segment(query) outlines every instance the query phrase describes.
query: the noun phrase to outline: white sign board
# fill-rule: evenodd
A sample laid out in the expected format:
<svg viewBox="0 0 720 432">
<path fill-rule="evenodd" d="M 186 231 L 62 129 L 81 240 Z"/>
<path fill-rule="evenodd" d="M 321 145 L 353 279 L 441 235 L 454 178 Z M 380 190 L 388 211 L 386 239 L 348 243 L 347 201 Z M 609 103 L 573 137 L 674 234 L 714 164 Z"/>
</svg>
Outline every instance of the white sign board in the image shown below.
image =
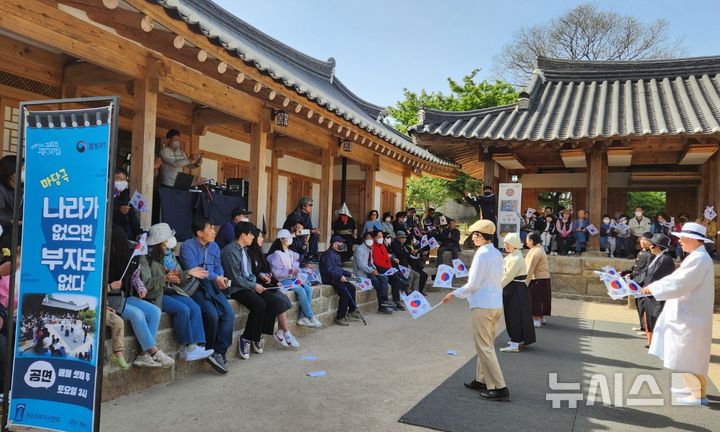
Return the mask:
<svg viewBox="0 0 720 432">
<path fill-rule="evenodd" d="M 519 234 L 520 230 L 521 216 L 521 209 L 522 185 L 519 183 L 501 183 L 499 186 L 498 201 L 497 226 L 498 244 L 502 245 L 504 241 L 504 236 L 509 233 L 515 233 Z"/>
</svg>

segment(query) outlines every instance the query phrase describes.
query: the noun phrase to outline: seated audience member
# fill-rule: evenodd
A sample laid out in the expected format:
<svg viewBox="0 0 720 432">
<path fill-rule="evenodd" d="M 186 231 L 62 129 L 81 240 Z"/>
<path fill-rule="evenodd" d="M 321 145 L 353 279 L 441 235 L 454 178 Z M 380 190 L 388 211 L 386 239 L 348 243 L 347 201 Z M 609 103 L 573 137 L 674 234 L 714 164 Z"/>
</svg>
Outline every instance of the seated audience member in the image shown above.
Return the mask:
<svg viewBox="0 0 720 432">
<path fill-rule="evenodd" d="M 673 227 L 670 223 L 668 215 L 664 212 L 658 212 L 651 226 L 650 232 L 654 234 L 658 233 L 663 234 L 669 237 Z"/>
<path fill-rule="evenodd" d="M 452 253 L 452 259 L 457 259 L 461 250 L 460 241 L 461 234 L 457 226 L 457 222 L 451 218 L 447 218 L 448 226 L 442 230 L 439 236 L 439 240 L 441 245 L 437 252 L 438 259 L 442 259 L 442 254 L 447 251 Z"/>
<path fill-rule="evenodd" d="M 563 210 L 560 219 L 557 220 L 556 227 L 557 253 L 561 255 L 572 255 L 571 245 L 572 245 L 574 238 L 572 228 L 572 222 L 570 218 L 571 213 L 567 210 Z"/>
<path fill-rule="evenodd" d="M 124 230 L 118 226 L 113 226 L 111 237 L 109 271 L 110 289 L 123 291 L 126 298 L 124 308 L 121 314 L 122 318 L 129 321 L 142 351 L 133 362 L 134 366 L 155 368 L 160 367 L 169 368 L 176 362 L 158 348 L 156 338 L 161 312 L 157 306 L 142 300 L 148 292 L 140 277 L 139 262 L 139 257 L 132 258 L 132 250 Z"/>
<path fill-rule="evenodd" d="M 395 215 L 395 219 L 393 223 L 393 231 L 397 234 L 398 231 L 403 231 L 407 234 L 407 228 L 406 223 L 407 217 L 406 213 L 401 211 L 402 212 L 397 212 Z"/>
<path fill-rule="evenodd" d="M 306 233 L 305 229 L 301 223 L 296 223 L 292 228 L 292 230 L 289 230 L 293 236 L 292 242 L 290 246 L 290 249 L 295 252 L 299 255 L 300 262 L 303 264 L 309 262 L 309 249 L 310 235 Z"/>
<path fill-rule="evenodd" d="M 22 179 L 18 178 L 16 171 L 16 167 L 17 159 L 15 155 L 8 155 L 0 158 L 0 223 L 5 224 L 11 224 L 13 220 L 15 205 L 14 201 L 15 197 L 15 189 Z"/>
<path fill-rule="evenodd" d="M 192 223 L 193 238 L 183 242 L 180 251 L 180 262 L 183 268 L 192 269 L 199 267 L 207 271 L 199 276 L 199 286 L 191 297 L 200 307 L 202 313 L 206 342 L 206 349 L 214 349 L 213 360 L 207 360 L 218 373 L 227 374 L 227 351 L 232 342 L 235 314 L 225 295 L 230 285 L 229 279 L 225 277 L 221 259 L 220 249 L 214 240 L 216 235 L 215 231 L 209 220 L 203 217 L 196 217 Z"/>
<path fill-rule="evenodd" d="M 385 314 L 392 314 L 395 306 L 388 298 L 388 281 L 387 277 L 381 275 L 375 266 L 373 259 L 373 249 L 375 242 L 372 232 L 364 233 L 363 242 L 355 251 L 353 257 L 353 271 L 356 276 L 364 278 L 370 279 L 376 292 L 378 304 L 378 312 Z"/>
<path fill-rule="evenodd" d="M 277 235 L 277 239 L 273 243 L 268 253 L 267 260 L 274 278 L 280 281 L 287 279 L 300 277 L 300 256 L 289 248 L 292 241 L 292 235 L 287 229 L 281 229 Z M 321 327 L 322 325 L 315 315 L 312 306 L 312 286 L 307 283 L 298 284 L 293 284 L 292 289 L 296 294 L 300 308 L 300 317 L 297 322 L 300 325 L 308 327 Z"/>
<path fill-rule="evenodd" d="M 706 237 L 712 242 L 706 242 L 705 247 L 708 253 L 713 259 L 718 259 L 716 254 L 717 250 L 717 227 L 716 218 L 709 220 L 704 215 L 696 219 L 696 223 L 700 224 L 706 228 Z"/>
<path fill-rule="evenodd" d="M 160 150 L 159 156 L 162 162 L 160 166 L 158 180 L 162 186 L 173 187 L 178 173 L 185 168 L 199 168 L 203 162 L 202 155 L 198 153 L 193 154 L 189 159 L 181 147 L 180 138 L 180 131 L 171 128 L 166 135 L 168 144 Z"/>
<path fill-rule="evenodd" d="M 333 286 L 339 297 L 338 309 L 334 323 L 341 326 L 348 326 L 348 319 L 355 321 L 361 321 L 360 313 L 356 310 L 356 288 L 348 281 L 353 275 L 348 271 L 343 269 L 340 254 L 344 240 L 341 236 L 333 235 L 330 241 L 331 246 L 320 256 L 320 272 L 323 283 L 328 284 Z"/>
<path fill-rule="evenodd" d="M 419 290 L 422 295 L 424 292 L 424 288 L 428 278 L 428 274 L 423 271 L 422 266 L 418 271 L 413 264 L 412 251 L 407 241 L 407 234 L 403 231 L 397 231 L 395 240 L 392 241 L 390 248 L 392 256 L 398 260 L 398 264 L 407 268 L 410 269 L 409 286 L 411 291 Z"/>
<path fill-rule="evenodd" d="M 616 229 L 611 224 L 612 221 L 609 215 L 605 214 L 603 217 L 602 222 L 600 228 L 600 241 L 600 249 L 605 251 L 608 257 L 615 258 L 616 242 Z"/>
<path fill-rule="evenodd" d="M 385 273 L 389 270 L 394 267 L 394 263 L 384 239 L 384 233 L 379 231 L 374 234 L 375 242 L 372 253 L 373 261 L 377 270 L 381 275 Z M 392 295 L 397 310 L 404 310 L 403 302 L 400 297 L 400 292 L 407 290 L 409 284 L 402 276 L 399 271 L 387 277 L 389 283 L 391 287 Z"/>
<path fill-rule="evenodd" d="M 436 217 L 434 208 L 428 208 L 427 213 L 422 222 L 422 227 L 425 234 L 429 237 L 437 238 L 439 232 L 438 221 Z"/>
<path fill-rule="evenodd" d="M 629 219 L 627 224 L 631 235 L 627 241 L 627 246 L 631 248 L 630 253 L 635 256 L 638 238 L 644 233 L 651 231 L 651 221 L 648 217 L 644 216 L 644 212 L 643 208 L 638 206 L 635 210 L 634 217 Z"/>
<path fill-rule="evenodd" d="M 547 255 L 552 252 L 556 255 L 557 253 L 552 248 L 553 241 L 556 231 L 556 222 L 554 216 L 551 214 L 547 214 L 548 210 L 552 210 L 548 207 L 543 217 L 539 218 L 536 222 L 535 227 L 541 238 L 541 244 Z"/>
<path fill-rule="evenodd" d="M 265 255 L 262 251 L 262 247 L 265 239 L 264 234 L 260 229 L 255 228 L 253 241 L 247 249 L 252 263 L 252 272 L 256 277 L 257 281 L 265 288 L 268 289 L 268 293 L 278 298 L 283 305 L 283 312 L 277 315 L 278 330 L 273 336 L 274 340 L 284 348 L 291 348 L 295 349 L 299 348 L 299 343 L 289 329 L 287 314 L 287 310 L 292 309 L 292 304 L 288 296 L 283 293 L 278 289 L 279 281 L 273 277 Z"/>
<path fill-rule="evenodd" d="M 205 349 L 205 335 L 203 326 L 202 315 L 199 305 L 182 289 L 193 277 L 200 278 L 207 275 L 206 271 L 200 267 L 184 270 L 178 263 L 173 252 L 177 242 L 174 236 L 174 231 L 165 223 L 152 225 L 149 231 L 147 242 L 149 249 L 148 256 L 140 256 L 140 267 L 142 279 L 148 290 L 145 300 L 149 301 L 171 316 L 176 338 L 179 344 L 179 358 L 188 362 L 210 358 L 213 353 L 212 349 Z M 219 365 L 213 365 L 214 358 L 208 361 L 214 368 Z"/>
<path fill-rule="evenodd" d="M 572 229 L 573 235 L 575 239 L 575 254 L 580 255 L 584 249 L 586 244 L 588 240 L 588 236 L 587 227 L 589 225 L 589 221 L 586 217 L 585 210 L 581 209 L 577 211 L 577 218 L 573 220 L 572 225 Z"/>
<path fill-rule="evenodd" d="M 319 228 L 314 228 L 311 215 L 314 204 L 312 198 L 308 197 L 302 197 L 299 201 L 297 208 L 289 215 L 283 225 L 283 229 L 290 230 L 299 223 L 304 227 L 302 228 L 309 230 L 309 237 L 307 243 L 308 247 L 306 260 L 310 262 L 317 263 L 318 255 L 318 244 L 320 232 Z"/>
<path fill-rule="evenodd" d="M 382 231 L 387 234 L 386 237 L 391 239 L 395 239 L 395 233 L 392 214 L 390 212 L 386 212 L 383 214 L 382 227 Z"/>
<path fill-rule="evenodd" d="M 121 169 L 117 169 L 115 173 L 115 177 L 113 189 L 113 224 L 120 226 L 126 233 L 129 239 L 136 239 L 142 232 L 139 219 L 136 211 L 130 203 L 131 196 L 128 187 L 128 180 L 127 173 Z"/>
<path fill-rule="evenodd" d="M 234 234 L 234 228 L 237 223 L 242 222 L 250 222 L 249 217 L 252 212 L 240 207 L 237 207 L 232 210 L 230 219 L 222 225 L 216 237 L 216 242 L 221 250 L 227 245 L 235 241 Z"/>
<path fill-rule="evenodd" d="M 682 212 L 677 216 L 675 226 L 672 232 L 681 232 L 683 225 L 689 221 L 689 214 L 685 212 Z M 686 254 L 682 249 L 677 237 L 674 235 L 672 235 L 672 239 L 675 250 L 675 255 L 679 262 L 680 261 L 685 258 Z"/>
<path fill-rule="evenodd" d="M 285 311 L 286 304 L 257 281 L 256 277 L 252 272 L 252 261 L 247 250 L 254 240 L 255 225 L 247 222 L 239 222 L 235 227 L 236 240 L 223 249 L 221 258 L 223 268 L 231 277 L 229 288 L 230 297 L 246 307 L 249 312 L 246 324 L 242 335 L 238 337 L 238 352 L 241 359 L 249 359 L 251 350 L 261 355 L 264 351 L 264 341 L 261 334 L 273 335 L 276 317 Z"/>
<path fill-rule="evenodd" d="M 615 218 L 616 224 L 616 256 L 624 258 L 635 257 L 635 252 L 634 239 L 631 238 L 630 231 L 627 225 L 627 217 L 624 215 L 618 212 Z"/>
<path fill-rule="evenodd" d="M 121 369 L 129 369 L 130 367 L 124 356 L 124 332 L 125 324 L 123 320 L 110 306 L 106 306 L 105 326 L 109 328 L 111 332 L 112 344 L 112 352 L 110 355 L 110 363 Z"/>
<path fill-rule="evenodd" d="M 382 231 L 382 223 L 379 219 L 379 214 L 377 210 L 372 210 L 368 212 L 367 219 L 365 222 L 361 231 L 361 236 L 365 237 L 363 236 L 368 232 L 372 233 L 376 231 Z"/>
<path fill-rule="evenodd" d="M 351 216 L 347 206 L 344 202 L 342 206 L 338 211 L 338 218 L 333 223 L 332 227 L 334 235 L 338 235 L 343 239 L 344 249 L 341 253 L 342 261 L 347 261 L 352 257 L 353 247 L 356 243 L 358 234 L 356 222 Z"/>
</svg>

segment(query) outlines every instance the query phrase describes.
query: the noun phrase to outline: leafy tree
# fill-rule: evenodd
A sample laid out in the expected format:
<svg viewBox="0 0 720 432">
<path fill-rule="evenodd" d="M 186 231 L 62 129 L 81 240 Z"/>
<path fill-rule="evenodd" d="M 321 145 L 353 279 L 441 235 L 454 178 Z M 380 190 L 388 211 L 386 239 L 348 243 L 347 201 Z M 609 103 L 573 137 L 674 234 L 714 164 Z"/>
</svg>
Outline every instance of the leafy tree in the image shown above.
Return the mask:
<svg viewBox="0 0 720 432">
<path fill-rule="evenodd" d="M 96 314 L 94 309 L 89 309 L 79 312 L 78 316 L 81 321 L 86 325 L 90 325 L 90 331 L 93 332 L 95 331 L 96 323 Z"/>
<path fill-rule="evenodd" d="M 428 92 L 423 89 L 419 93 L 403 88 L 404 99 L 397 102 L 395 106 L 388 108 L 388 113 L 392 118 L 391 125 L 401 132 L 406 133 L 409 127 L 417 124 L 417 113 L 422 107 L 448 111 L 464 111 L 514 103 L 518 96 L 512 85 L 499 81 L 493 83 L 486 81 L 476 81 L 476 77 L 480 70 L 476 69 L 465 75 L 459 83 L 451 78 L 447 78 L 449 94 L 445 94 L 441 92 Z"/>
<path fill-rule="evenodd" d="M 554 213 L 557 213 L 561 207 L 566 208 L 572 205 L 572 192 L 540 192 L 538 195 L 538 210 L 544 210 L 545 207 L 551 207 Z"/>
<path fill-rule="evenodd" d="M 474 198 L 481 193 L 483 184 L 482 180 L 474 178 L 463 172 L 458 170 L 454 181 L 449 182 L 447 186 L 448 196 L 450 198 L 461 204 L 470 205 L 474 208 L 478 217 L 480 216 L 481 211 Z"/>
<path fill-rule="evenodd" d="M 523 85 L 534 70 L 536 60 L 538 56 L 575 60 L 631 60 L 669 58 L 682 54 L 684 50 L 679 41 L 670 39 L 668 22 L 663 19 L 645 23 L 635 17 L 622 15 L 612 11 L 602 11 L 593 3 L 584 3 L 566 11 L 563 15 L 544 24 L 523 28 L 516 33 L 512 41 L 506 45 L 495 59 L 495 68 L 498 76 L 517 85 Z"/>
<path fill-rule="evenodd" d="M 434 207 L 442 205 L 447 198 L 449 181 L 447 180 L 425 175 L 426 176 L 414 176 L 408 179 L 407 183 L 406 198 L 406 207 L 414 207 L 418 209 L 425 209 L 429 207 Z"/>
<path fill-rule="evenodd" d="M 633 215 L 636 207 L 642 207 L 646 216 L 652 218 L 656 216 L 658 212 L 666 210 L 666 192 L 628 192 L 627 197 L 627 204 L 626 215 Z"/>
</svg>

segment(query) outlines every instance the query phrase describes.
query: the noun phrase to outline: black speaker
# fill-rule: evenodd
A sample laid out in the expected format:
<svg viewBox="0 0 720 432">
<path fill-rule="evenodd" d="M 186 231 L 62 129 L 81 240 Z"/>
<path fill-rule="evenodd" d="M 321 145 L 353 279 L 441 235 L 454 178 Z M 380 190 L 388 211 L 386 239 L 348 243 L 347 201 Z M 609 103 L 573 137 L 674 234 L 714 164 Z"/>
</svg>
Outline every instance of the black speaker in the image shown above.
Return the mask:
<svg viewBox="0 0 720 432">
<path fill-rule="evenodd" d="M 247 200 L 249 193 L 249 183 L 247 179 L 239 178 L 230 178 L 226 180 L 227 191 L 226 194 L 232 196 L 240 196 Z"/>
</svg>

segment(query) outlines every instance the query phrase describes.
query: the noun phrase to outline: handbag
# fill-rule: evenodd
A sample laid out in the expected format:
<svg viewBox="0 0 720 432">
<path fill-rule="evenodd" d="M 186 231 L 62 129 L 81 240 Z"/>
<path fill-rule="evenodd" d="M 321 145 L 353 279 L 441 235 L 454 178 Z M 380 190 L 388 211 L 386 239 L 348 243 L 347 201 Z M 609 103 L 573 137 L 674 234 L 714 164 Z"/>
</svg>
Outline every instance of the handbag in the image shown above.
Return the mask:
<svg viewBox="0 0 720 432">
<path fill-rule="evenodd" d="M 184 291 L 187 295 L 191 297 L 197 290 L 200 285 L 200 279 L 198 279 L 194 277 L 190 277 L 186 283 L 181 286 L 180 285 L 180 289 Z"/>
<path fill-rule="evenodd" d="M 107 296 L 107 302 L 108 306 L 112 308 L 118 316 L 123 313 L 126 303 L 125 293 L 121 289 L 113 290 L 111 289 Z"/>
</svg>

